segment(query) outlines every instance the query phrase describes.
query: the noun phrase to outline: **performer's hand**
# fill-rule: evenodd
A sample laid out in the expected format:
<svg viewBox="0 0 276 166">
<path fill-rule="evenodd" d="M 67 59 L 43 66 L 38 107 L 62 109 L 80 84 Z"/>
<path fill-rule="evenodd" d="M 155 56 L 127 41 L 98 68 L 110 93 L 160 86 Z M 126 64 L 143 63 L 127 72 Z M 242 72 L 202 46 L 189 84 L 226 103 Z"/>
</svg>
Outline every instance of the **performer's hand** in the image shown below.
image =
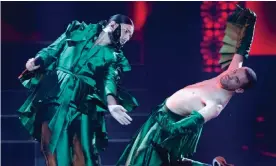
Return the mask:
<svg viewBox="0 0 276 166">
<path fill-rule="evenodd" d="M 26 68 L 28 71 L 32 71 L 38 69 L 40 66 L 41 65 L 35 66 L 35 58 L 32 58 L 28 60 L 26 64 Z"/>
<path fill-rule="evenodd" d="M 108 108 L 110 112 L 114 119 L 115 118 L 120 124 L 125 125 L 127 125 L 131 123 L 132 119 L 128 114 L 125 113 L 127 112 L 125 108 L 120 105 L 109 105 Z"/>
</svg>

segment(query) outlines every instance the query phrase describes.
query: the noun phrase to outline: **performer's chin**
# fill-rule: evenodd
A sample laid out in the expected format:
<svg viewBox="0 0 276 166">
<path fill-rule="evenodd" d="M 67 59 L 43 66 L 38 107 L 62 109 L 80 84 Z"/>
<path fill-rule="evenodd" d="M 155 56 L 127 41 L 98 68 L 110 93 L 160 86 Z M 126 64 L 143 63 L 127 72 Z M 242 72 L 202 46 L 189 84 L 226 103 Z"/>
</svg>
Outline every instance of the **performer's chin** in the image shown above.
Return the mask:
<svg viewBox="0 0 276 166">
<path fill-rule="evenodd" d="M 224 76 L 220 79 L 220 83 L 222 88 L 227 90 L 228 89 L 227 82 L 227 78 L 228 77 Z"/>
</svg>

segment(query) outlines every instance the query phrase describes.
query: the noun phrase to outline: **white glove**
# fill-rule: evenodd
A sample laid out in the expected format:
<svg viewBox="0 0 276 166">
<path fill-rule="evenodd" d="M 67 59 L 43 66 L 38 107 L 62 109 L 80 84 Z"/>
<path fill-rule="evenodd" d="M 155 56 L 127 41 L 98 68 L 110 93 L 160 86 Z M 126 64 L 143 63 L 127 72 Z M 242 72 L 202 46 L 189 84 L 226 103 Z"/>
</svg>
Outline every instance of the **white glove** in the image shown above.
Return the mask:
<svg viewBox="0 0 276 166">
<path fill-rule="evenodd" d="M 27 67 L 25 68 L 29 71 L 32 71 L 38 69 L 40 66 L 41 65 L 35 66 L 35 58 L 32 58 L 28 60 L 25 66 Z"/>
<path fill-rule="evenodd" d="M 127 110 L 123 107 L 120 105 L 109 105 L 108 108 L 110 112 L 114 119 L 115 118 L 120 124 L 125 125 L 127 125 L 131 123 L 132 119 L 127 113 L 126 115 Z"/>
</svg>

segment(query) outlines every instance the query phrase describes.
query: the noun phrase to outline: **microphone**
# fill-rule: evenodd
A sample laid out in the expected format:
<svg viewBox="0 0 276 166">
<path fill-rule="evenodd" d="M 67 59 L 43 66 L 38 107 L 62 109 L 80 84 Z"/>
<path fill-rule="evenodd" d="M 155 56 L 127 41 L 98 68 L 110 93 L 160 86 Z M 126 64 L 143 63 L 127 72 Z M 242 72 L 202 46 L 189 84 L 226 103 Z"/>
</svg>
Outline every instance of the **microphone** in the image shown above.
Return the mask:
<svg viewBox="0 0 276 166">
<path fill-rule="evenodd" d="M 40 67 L 43 63 L 42 64 L 43 61 L 41 57 L 35 57 L 34 64 L 35 62 L 35 66 L 40 65 Z M 25 69 L 18 77 L 18 79 L 20 79 L 24 76 L 23 75 L 30 73 L 33 73 L 27 70 L 29 69 Z"/>
</svg>

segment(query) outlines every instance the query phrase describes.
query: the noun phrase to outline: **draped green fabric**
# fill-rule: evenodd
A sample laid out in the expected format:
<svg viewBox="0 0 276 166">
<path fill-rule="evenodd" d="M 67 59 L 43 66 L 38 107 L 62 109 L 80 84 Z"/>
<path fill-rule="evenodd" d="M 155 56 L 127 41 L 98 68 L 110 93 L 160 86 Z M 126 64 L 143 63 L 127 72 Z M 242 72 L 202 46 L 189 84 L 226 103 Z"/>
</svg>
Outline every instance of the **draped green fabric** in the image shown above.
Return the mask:
<svg viewBox="0 0 276 166">
<path fill-rule="evenodd" d="M 164 156 L 160 156 L 160 151 L 156 148 L 157 146 L 166 150 L 167 152 L 167 156 L 172 160 L 176 160 L 182 157 L 186 157 L 190 156 L 195 153 L 198 142 L 203 128 L 204 118 L 197 111 L 193 111 L 189 116 L 185 117 L 175 114 L 166 108 L 165 103 L 160 105 L 154 110 L 149 118 L 144 124 L 128 145 L 116 165 L 126 165 L 130 166 L 135 165 L 139 165 L 148 166 L 153 165 L 158 166 L 164 164 Z"/>
<path fill-rule="evenodd" d="M 97 38 L 101 29 L 100 25 L 96 24 L 88 24 L 73 21 L 59 38 L 49 46 L 39 51 L 36 57 L 42 60 L 41 68 L 34 72 L 26 72 L 20 76 L 20 80 L 25 87 L 29 89 L 31 93 L 25 102 L 18 110 L 21 123 L 28 130 L 31 135 L 39 141 L 44 140 L 49 136 L 47 144 L 42 145 L 46 155 L 55 154 L 57 165 L 62 166 L 69 166 L 74 159 L 73 154 L 73 144 L 75 136 L 80 143 L 86 166 L 97 165 L 97 155 L 100 150 L 104 150 L 107 146 L 108 140 L 105 123 L 104 114 L 107 109 L 106 95 L 114 95 L 118 100 L 119 104 L 124 105 L 129 112 L 138 106 L 136 99 L 117 84 L 119 84 L 121 73 L 132 70 L 128 62 L 121 50 L 116 50 L 111 46 L 94 46 L 94 42 Z M 42 126 L 45 122 L 50 133 L 44 136 Z"/>
</svg>

